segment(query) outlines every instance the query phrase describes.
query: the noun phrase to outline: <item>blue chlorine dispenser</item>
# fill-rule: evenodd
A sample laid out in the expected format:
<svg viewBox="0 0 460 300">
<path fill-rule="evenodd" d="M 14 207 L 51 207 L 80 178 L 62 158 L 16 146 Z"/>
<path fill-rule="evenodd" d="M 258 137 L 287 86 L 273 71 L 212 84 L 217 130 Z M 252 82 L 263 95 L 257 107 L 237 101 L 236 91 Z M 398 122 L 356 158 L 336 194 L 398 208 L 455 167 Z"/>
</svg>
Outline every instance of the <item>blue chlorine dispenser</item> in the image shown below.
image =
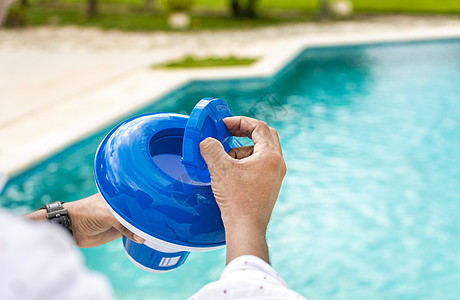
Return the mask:
<svg viewBox="0 0 460 300">
<path fill-rule="evenodd" d="M 137 244 L 123 236 L 123 244 L 127 255 L 134 264 L 145 270 L 155 272 L 165 272 L 173 270 L 183 264 L 191 251 L 205 251 L 217 249 L 225 246 L 225 235 L 219 209 L 214 198 L 211 188 L 209 170 L 200 152 L 199 143 L 207 137 L 213 137 L 221 141 L 226 151 L 233 147 L 241 146 L 228 131 L 222 119 L 231 116 L 230 109 L 224 101 L 219 99 L 205 98 L 195 106 L 190 116 L 173 113 L 154 113 L 137 116 L 123 122 L 114 128 L 104 139 L 99 146 L 95 156 L 94 169 L 96 184 L 109 210 L 121 224 L 134 233 L 146 240 L 144 244 Z"/>
</svg>

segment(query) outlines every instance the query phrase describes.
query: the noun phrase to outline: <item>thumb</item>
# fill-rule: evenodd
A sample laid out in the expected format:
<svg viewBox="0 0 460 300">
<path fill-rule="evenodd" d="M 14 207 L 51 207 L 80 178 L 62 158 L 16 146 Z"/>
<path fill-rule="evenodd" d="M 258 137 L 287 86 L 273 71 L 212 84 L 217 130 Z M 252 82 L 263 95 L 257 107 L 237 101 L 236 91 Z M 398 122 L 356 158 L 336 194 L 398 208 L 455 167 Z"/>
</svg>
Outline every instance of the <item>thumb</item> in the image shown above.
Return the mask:
<svg viewBox="0 0 460 300">
<path fill-rule="evenodd" d="M 141 243 L 141 244 L 145 242 L 145 238 L 144 240 L 142 237 L 140 237 L 129 230 L 117 221 L 115 221 L 113 225 L 113 227 L 123 235 L 137 243 Z"/>
<path fill-rule="evenodd" d="M 210 174 L 214 174 L 218 171 L 219 167 L 224 165 L 228 161 L 232 159 L 225 151 L 222 144 L 217 140 L 211 137 L 208 137 L 200 143 L 200 151 L 208 167 Z"/>
</svg>

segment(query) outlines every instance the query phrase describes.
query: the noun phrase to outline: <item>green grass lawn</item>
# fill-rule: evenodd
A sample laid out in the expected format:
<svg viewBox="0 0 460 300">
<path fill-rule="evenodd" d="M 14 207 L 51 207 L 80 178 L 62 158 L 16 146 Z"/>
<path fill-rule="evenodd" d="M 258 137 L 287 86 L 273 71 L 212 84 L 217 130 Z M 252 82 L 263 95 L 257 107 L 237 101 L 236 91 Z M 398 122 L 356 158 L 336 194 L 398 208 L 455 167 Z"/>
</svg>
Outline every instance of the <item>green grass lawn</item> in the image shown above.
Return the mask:
<svg viewBox="0 0 460 300">
<path fill-rule="evenodd" d="M 139 31 L 166 30 L 171 30 L 168 25 L 166 15 L 157 12 L 141 11 L 128 11 L 126 12 L 101 9 L 100 14 L 94 18 L 87 18 L 83 9 L 68 7 L 36 7 L 32 6 L 26 9 L 27 25 L 44 25 L 48 24 L 59 25 L 77 25 L 87 27 L 98 27 L 104 29 L 134 30 Z M 211 29 L 227 29 L 238 28 L 240 29 L 257 27 L 305 20 L 305 18 L 297 18 L 283 19 L 263 16 L 253 20 L 245 19 L 236 19 L 229 16 L 203 15 L 192 16 L 190 30 Z"/>
<path fill-rule="evenodd" d="M 356 11 L 369 12 L 429 12 L 456 13 L 460 12 L 460 0 L 384 0 L 352 0 L 355 7 Z M 264 10 L 278 9 L 313 11 L 317 8 L 318 0 L 259 0 L 258 7 Z M 195 5 L 193 6 L 197 9 L 211 9 L 224 11 L 228 10 L 230 0 L 194 0 Z M 144 0 L 103 0 L 99 3 L 132 5 L 134 6 L 143 7 Z M 61 3 L 83 3 L 86 1 L 80 0 L 57 0 Z M 32 3 L 44 3 L 47 1 L 41 0 L 32 0 Z M 161 1 L 154 0 L 156 6 L 161 6 Z"/>
<path fill-rule="evenodd" d="M 231 56 L 229 57 L 216 57 L 198 58 L 191 56 L 187 56 L 183 58 L 178 60 L 177 60 L 158 65 L 155 65 L 151 68 L 158 69 L 172 69 L 195 68 L 222 67 L 235 66 L 247 66 L 252 64 L 257 61 L 257 58 L 239 58 Z"/>
<path fill-rule="evenodd" d="M 383 1 L 361 0 L 353 0 L 357 12 L 399 12 L 438 13 L 460 13 L 460 0 L 436 0 L 438 1 L 430 0 L 387 0 Z"/>
<path fill-rule="evenodd" d="M 167 19 L 161 8 L 161 0 L 154 0 L 154 9 L 145 9 L 144 0 L 99 0 L 99 16 L 88 19 L 85 14 L 86 0 L 29 0 L 30 6 L 25 9 L 26 24 L 31 26 L 51 24 L 58 25 L 73 25 L 97 27 L 105 29 L 138 30 L 170 30 L 167 24 Z M 228 0 L 195 0 L 194 11 L 190 30 L 205 29 L 219 29 L 248 28 L 292 22 L 307 21 L 313 20 L 317 4 L 317 0 L 260 0 L 258 4 L 260 16 L 254 19 L 236 19 L 231 17 L 229 13 Z M 460 13 L 460 0 L 388 0 L 384 1 L 372 0 L 353 0 L 356 12 L 363 13 Z M 16 1 L 14 11 L 19 5 L 19 1 Z M 285 11 L 285 16 L 279 14 Z"/>
<path fill-rule="evenodd" d="M 460 0 L 375 0 L 352 0 L 356 10 L 362 12 L 417 12 L 456 13 L 460 12 Z M 309 11 L 314 11 L 317 7 L 318 1 L 314 0 L 259 0 L 259 7 L 263 9 L 289 9 Z M 196 7 L 205 8 L 216 8 L 227 9 L 229 0 L 196 0 L 195 3 Z M 110 0 L 113 1 L 120 1 L 118 0 Z"/>
</svg>

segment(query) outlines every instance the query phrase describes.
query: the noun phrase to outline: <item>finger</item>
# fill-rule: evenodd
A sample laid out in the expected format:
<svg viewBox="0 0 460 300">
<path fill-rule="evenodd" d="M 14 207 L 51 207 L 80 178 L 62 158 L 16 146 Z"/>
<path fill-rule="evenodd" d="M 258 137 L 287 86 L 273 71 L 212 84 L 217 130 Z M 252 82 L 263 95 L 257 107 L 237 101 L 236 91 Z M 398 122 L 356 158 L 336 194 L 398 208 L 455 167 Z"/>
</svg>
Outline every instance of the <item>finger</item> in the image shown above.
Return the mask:
<svg viewBox="0 0 460 300">
<path fill-rule="evenodd" d="M 95 238 L 98 238 L 99 240 L 98 244 L 102 245 L 112 241 L 122 236 L 121 232 L 116 229 L 113 227 L 110 228 L 110 229 L 102 233 L 98 234 Z"/>
<path fill-rule="evenodd" d="M 229 117 L 224 119 L 223 120 L 228 130 L 235 136 L 244 137 L 248 137 L 253 140 L 259 138 L 270 138 L 271 135 L 269 129 L 268 125 L 263 121 L 243 116 L 237 116 L 233 117 Z"/>
<path fill-rule="evenodd" d="M 200 143 L 200 150 L 203 157 L 208 167 L 211 176 L 215 181 L 217 178 L 221 178 L 227 168 L 230 167 L 233 162 L 233 158 L 228 155 L 225 151 L 222 144 L 217 140 L 213 138 L 209 137 Z"/>
<path fill-rule="evenodd" d="M 144 243 L 145 241 L 146 240 L 133 233 L 126 228 L 121 224 L 117 222 L 117 223 L 113 225 L 114 228 L 120 232 L 120 233 L 128 238 L 133 241 L 137 243 Z"/>
<path fill-rule="evenodd" d="M 253 144 L 249 146 L 237 147 L 236 147 L 229 150 L 228 155 L 236 159 L 241 159 L 249 156 L 253 154 L 254 148 Z"/>
<path fill-rule="evenodd" d="M 211 137 L 208 137 L 200 143 L 200 151 L 204 159 L 208 166 L 208 168 L 218 162 L 229 158 L 223 147 L 223 145 L 217 140 Z"/>
<path fill-rule="evenodd" d="M 254 144 L 254 154 L 262 149 L 264 145 L 269 144 L 273 144 L 274 142 L 271 131 L 266 123 L 260 120 L 253 119 L 248 117 L 239 116 L 222 119 L 232 135 L 237 136 L 242 136 L 251 138 Z"/>
<path fill-rule="evenodd" d="M 101 241 L 104 243 L 106 243 L 121 237 L 122 236 L 121 232 L 116 229 L 112 227 L 112 228 L 101 234 Z"/>
<path fill-rule="evenodd" d="M 277 132 L 274 128 L 270 127 L 268 128 L 270 129 L 273 139 L 274 139 L 274 143 L 281 154 L 282 154 L 282 150 L 280 142 L 278 133 Z"/>
<path fill-rule="evenodd" d="M 103 232 L 98 233 L 98 234 L 87 236 L 82 236 L 75 234 L 73 236 L 78 247 L 81 248 L 90 248 L 99 246 L 105 244 L 114 240 L 121 237 L 122 235 L 118 230 L 113 227 L 110 227 L 109 229 Z"/>
</svg>

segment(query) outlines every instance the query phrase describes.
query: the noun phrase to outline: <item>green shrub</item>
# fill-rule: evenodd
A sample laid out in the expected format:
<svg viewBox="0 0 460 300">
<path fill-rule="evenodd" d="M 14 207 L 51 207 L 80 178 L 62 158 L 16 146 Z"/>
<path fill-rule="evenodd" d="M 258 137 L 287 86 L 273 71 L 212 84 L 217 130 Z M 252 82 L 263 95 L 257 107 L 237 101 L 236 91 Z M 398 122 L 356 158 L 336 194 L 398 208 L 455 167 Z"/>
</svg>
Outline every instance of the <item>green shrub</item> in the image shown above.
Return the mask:
<svg viewBox="0 0 460 300">
<path fill-rule="evenodd" d="M 236 57 L 232 56 L 224 57 L 205 57 L 201 58 L 188 55 L 180 59 L 168 62 L 161 64 L 152 66 L 152 68 L 157 69 L 172 69 L 195 68 L 223 67 L 242 66 L 248 66 L 252 64 L 259 59 L 252 57 Z"/>
<path fill-rule="evenodd" d="M 186 12 L 190 11 L 195 1 L 191 0 L 163 0 L 163 5 L 166 11 L 169 12 Z"/>
<path fill-rule="evenodd" d="M 5 22 L 5 26 L 12 27 L 17 27 L 26 25 L 27 19 L 27 17 L 26 8 L 19 6 L 11 6 L 8 12 Z"/>
</svg>

